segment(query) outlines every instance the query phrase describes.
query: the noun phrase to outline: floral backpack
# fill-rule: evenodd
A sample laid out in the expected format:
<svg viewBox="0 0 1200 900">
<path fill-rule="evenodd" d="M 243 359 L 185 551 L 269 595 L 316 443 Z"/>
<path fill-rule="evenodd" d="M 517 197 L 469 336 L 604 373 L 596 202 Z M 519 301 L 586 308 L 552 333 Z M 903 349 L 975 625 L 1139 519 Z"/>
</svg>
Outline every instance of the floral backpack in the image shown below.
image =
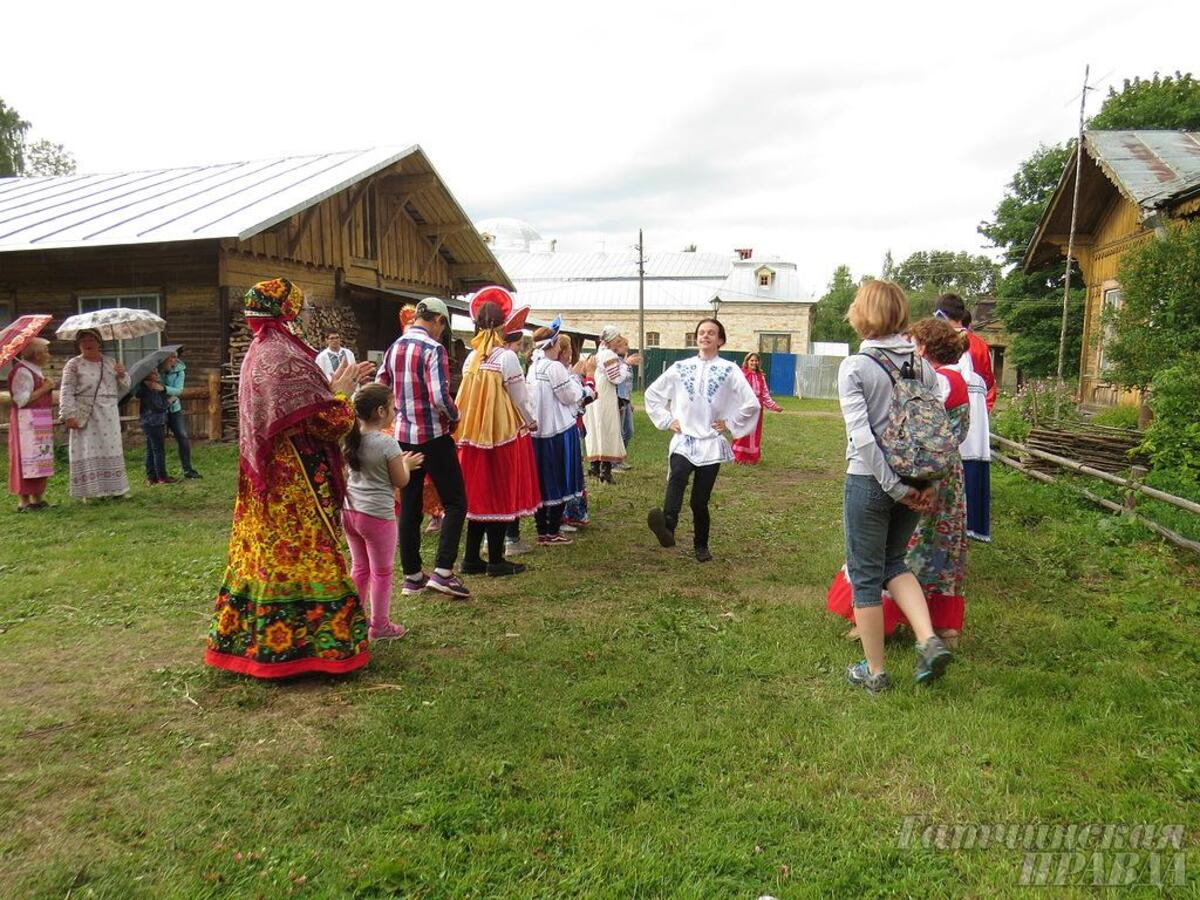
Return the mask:
<svg viewBox="0 0 1200 900">
<path fill-rule="evenodd" d="M 886 353 L 869 348 L 860 353 L 875 361 L 888 376 L 893 388 L 887 423 L 882 433 L 875 435 L 888 464 L 905 483 L 924 483 L 939 480 L 947 476 L 959 459 L 959 443 L 955 437 L 948 415 L 936 392 L 925 384 L 922 378 L 922 361 L 910 359 L 900 369 Z"/>
</svg>

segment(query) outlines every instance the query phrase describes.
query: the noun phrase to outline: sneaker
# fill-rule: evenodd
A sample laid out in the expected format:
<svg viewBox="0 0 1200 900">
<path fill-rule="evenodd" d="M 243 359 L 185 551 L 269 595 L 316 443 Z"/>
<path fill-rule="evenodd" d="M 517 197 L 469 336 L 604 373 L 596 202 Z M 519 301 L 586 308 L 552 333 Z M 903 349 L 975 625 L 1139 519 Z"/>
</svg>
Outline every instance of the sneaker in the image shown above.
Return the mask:
<svg viewBox="0 0 1200 900">
<path fill-rule="evenodd" d="M 441 517 L 431 517 L 429 522 L 425 530 L 428 533 L 439 533 L 441 528 Z"/>
<path fill-rule="evenodd" d="M 473 575 L 485 574 L 487 570 L 487 564 L 481 559 L 477 561 L 464 560 L 459 570 L 464 574 Z"/>
<path fill-rule="evenodd" d="M 500 563 L 489 563 L 486 568 L 486 574 L 490 577 L 505 577 L 515 575 L 525 571 L 527 566 L 519 563 L 505 561 Z"/>
<path fill-rule="evenodd" d="M 401 624 L 388 622 L 383 626 L 377 629 L 374 626 L 369 628 L 368 636 L 370 641 L 378 641 L 403 638 L 409 631 Z"/>
<path fill-rule="evenodd" d="M 574 533 L 578 531 L 578 527 L 576 525 L 570 524 L 564 521 L 560 528 L 560 533 Z"/>
<path fill-rule="evenodd" d="M 428 585 L 429 581 L 429 577 L 422 572 L 417 579 L 411 578 L 406 576 L 403 580 L 402 591 L 402 595 L 409 596 L 421 593 Z"/>
<path fill-rule="evenodd" d="M 696 561 L 701 563 L 711 561 L 713 557 L 710 551 L 706 548 L 695 548 L 694 553 L 694 557 Z"/>
<path fill-rule="evenodd" d="M 655 535 L 662 547 L 672 547 L 676 544 L 674 532 L 668 528 L 665 519 L 665 515 L 660 508 L 654 508 L 647 514 L 647 522 L 650 529 Z"/>
<path fill-rule="evenodd" d="M 573 540 L 560 533 L 551 535 L 540 535 L 538 539 L 539 546 L 573 545 Z"/>
<path fill-rule="evenodd" d="M 941 638 L 934 636 L 922 644 L 914 645 L 919 657 L 915 675 L 915 679 L 918 684 L 929 684 L 941 677 L 954 657 Z"/>
<path fill-rule="evenodd" d="M 630 471 L 633 467 L 629 464 L 625 462 L 614 464 L 614 471 Z"/>
<path fill-rule="evenodd" d="M 201 474 L 194 470 L 189 470 L 184 473 L 184 478 L 189 479 L 202 479 Z"/>
<path fill-rule="evenodd" d="M 469 590 L 457 575 L 442 576 L 435 571 L 428 577 L 428 587 L 439 592 L 458 598 L 470 598 Z"/>
<path fill-rule="evenodd" d="M 532 551 L 533 547 L 527 543 L 521 540 L 511 542 L 506 540 L 505 545 L 505 556 L 511 556 L 520 555 Z"/>
<path fill-rule="evenodd" d="M 847 667 L 846 672 L 847 681 L 853 685 L 861 687 L 874 696 L 892 688 L 891 678 L 884 672 L 876 674 L 871 673 L 866 659 Z"/>
</svg>

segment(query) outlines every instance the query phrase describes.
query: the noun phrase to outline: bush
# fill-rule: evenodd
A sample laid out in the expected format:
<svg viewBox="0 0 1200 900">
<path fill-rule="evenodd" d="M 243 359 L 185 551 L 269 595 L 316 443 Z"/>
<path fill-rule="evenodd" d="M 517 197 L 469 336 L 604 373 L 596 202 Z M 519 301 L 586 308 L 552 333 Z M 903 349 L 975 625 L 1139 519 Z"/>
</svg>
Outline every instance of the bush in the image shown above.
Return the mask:
<svg viewBox="0 0 1200 900">
<path fill-rule="evenodd" d="M 1027 381 L 1017 392 L 1013 399 L 1011 406 L 1030 426 L 1055 426 L 1066 423 L 1078 423 L 1081 419 L 1074 385 L 1067 383 L 1060 383 L 1055 379 Z"/>
<path fill-rule="evenodd" d="M 1200 353 L 1193 353 L 1184 357 L 1174 365 L 1157 373 L 1152 380 L 1149 404 L 1155 416 L 1147 429 L 1144 440 L 1139 449 L 1149 457 L 1155 469 L 1176 469 L 1185 477 L 1195 479 L 1200 475 L 1200 378 Z"/>
<path fill-rule="evenodd" d="M 1028 436 L 1031 426 L 1023 417 L 1020 412 L 1015 406 L 1012 398 L 1006 395 L 1002 395 L 991 415 L 990 420 L 991 432 L 1016 442 L 1023 442 Z"/>
<path fill-rule="evenodd" d="M 1091 418 L 1090 422 L 1095 425 L 1133 430 L 1138 427 L 1139 411 L 1137 407 L 1127 406 L 1114 406 L 1101 411 Z"/>
</svg>

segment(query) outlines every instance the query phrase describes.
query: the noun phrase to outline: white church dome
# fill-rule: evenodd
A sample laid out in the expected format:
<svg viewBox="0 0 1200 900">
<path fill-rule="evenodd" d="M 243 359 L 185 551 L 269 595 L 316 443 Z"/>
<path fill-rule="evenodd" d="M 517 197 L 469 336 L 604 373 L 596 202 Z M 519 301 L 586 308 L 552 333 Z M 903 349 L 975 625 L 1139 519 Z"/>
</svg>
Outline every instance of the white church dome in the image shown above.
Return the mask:
<svg viewBox="0 0 1200 900">
<path fill-rule="evenodd" d="M 539 232 L 527 222 L 514 218 L 499 217 L 486 219 L 476 223 L 476 228 L 493 251 L 528 251 L 536 244 L 542 244 L 542 238 Z"/>
</svg>

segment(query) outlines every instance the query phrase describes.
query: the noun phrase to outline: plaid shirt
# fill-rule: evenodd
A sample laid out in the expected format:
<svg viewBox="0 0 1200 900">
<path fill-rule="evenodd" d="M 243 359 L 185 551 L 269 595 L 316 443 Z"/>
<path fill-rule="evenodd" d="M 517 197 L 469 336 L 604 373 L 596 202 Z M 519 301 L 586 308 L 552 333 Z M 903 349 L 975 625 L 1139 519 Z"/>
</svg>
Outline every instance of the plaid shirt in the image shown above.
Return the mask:
<svg viewBox="0 0 1200 900">
<path fill-rule="evenodd" d="M 385 354 L 376 381 L 393 387 L 396 407 L 395 438 L 404 444 L 422 444 L 450 433 L 449 424 L 459 420 L 459 411 L 451 395 L 448 356 L 444 347 L 418 324 L 413 324 L 393 344 Z"/>
</svg>

